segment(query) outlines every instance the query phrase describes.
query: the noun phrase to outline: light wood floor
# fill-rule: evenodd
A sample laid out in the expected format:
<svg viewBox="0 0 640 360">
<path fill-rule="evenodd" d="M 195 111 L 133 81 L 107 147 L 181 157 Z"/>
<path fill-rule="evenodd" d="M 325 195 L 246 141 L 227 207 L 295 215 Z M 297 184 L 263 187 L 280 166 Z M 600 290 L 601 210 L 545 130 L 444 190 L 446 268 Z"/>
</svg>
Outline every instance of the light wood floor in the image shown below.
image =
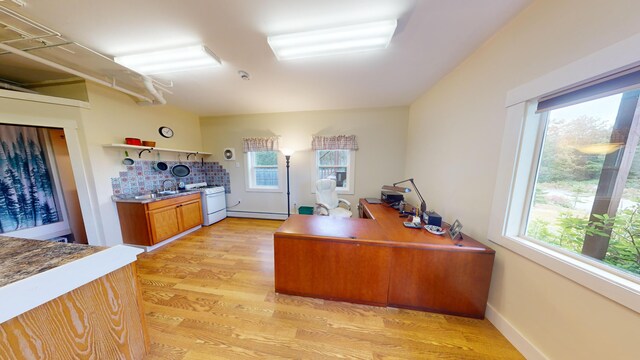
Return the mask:
<svg viewBox="0 0 640 360">
<path fill-rule="evenodd" d="M 326 359 L 330 358 L 353 359 L 522 359 L 521 355 L 488 321 L 391 308 L 384 308 L 276 294 L 273 289 L 273 232 L 282 222 L 276 221 L 228 218 L 217 224 L 204 228 L 155 251 L 140 256 L 138 267 L 151 343 L 151 352 L 146 359 L 182 359 L 186 360 L 226 358 L 231 359 L 257 358 L 262 359 Z"/>
</svg>

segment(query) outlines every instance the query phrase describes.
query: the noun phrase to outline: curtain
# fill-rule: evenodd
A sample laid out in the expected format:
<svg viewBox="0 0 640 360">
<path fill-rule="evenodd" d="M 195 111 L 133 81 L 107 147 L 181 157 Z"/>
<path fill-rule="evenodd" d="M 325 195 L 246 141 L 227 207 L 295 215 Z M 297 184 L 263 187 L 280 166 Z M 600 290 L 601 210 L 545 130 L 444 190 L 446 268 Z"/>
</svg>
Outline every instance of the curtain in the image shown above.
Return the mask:
<svg viewBox="0 0 640 360">
<path fill-rule="evenodd" d="M 50 170 L 47 164 L 45 142 L 38 130 L 33 127 L 27 127 L 7 125 L 0 125 L 0 233 L 2 233 L 45 225 L 62 221 L 60 217 L 56 200 L 54 196 L 54 189 Z"/>
<path fill-rule="evenodd" d="M 279 151 L 279 145 L 278 136 L 273 136 L 271 137 L 257 137 L 243 138 L 243 150 L 246 154 L 248 152 L 269 151 Z"/>
<path fill-rule="evenodd" d="M 358 150 L 358 146 L 355 135 L 338 135 L 334 136 L 313 136 L 312 145 L 312 150 L 335 150 L 339 149 L 346 150 Z"/>
</svg>

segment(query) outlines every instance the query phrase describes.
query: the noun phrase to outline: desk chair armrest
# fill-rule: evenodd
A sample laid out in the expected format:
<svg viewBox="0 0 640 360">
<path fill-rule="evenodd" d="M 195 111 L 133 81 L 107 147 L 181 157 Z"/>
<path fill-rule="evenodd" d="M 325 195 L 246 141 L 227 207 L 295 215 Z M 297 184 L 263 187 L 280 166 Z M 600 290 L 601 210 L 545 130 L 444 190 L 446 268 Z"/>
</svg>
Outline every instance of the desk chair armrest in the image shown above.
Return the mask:
<svg viewBox="0 0 640 360">
<path fill-rule="evenodd" d="M 339 200 L 338 198 L 339 203 L 345 203 L 343 204 L 347 205 L 347 210 L 351 211 L 351 203 L 348 201 L 344 199 L 339 198 Z"/>
<path fill-rule="evenodd" d="M 316 203 L 317 215 L 329 216 L 329 207 L 327 204 L 323 203 Z M 325 214 L 320 210 L 324 209 Z"/>
</svg>

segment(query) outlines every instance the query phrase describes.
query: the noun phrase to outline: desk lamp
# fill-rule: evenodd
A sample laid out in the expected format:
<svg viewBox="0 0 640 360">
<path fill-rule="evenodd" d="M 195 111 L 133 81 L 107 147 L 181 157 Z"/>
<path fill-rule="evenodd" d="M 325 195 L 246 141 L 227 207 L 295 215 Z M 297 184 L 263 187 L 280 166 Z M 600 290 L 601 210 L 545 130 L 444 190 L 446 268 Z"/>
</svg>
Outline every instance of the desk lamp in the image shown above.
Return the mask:
<svg viewBox="0 0 640 360">
<path fill-rule="evenodd" d="M 410 182 L 419 198 L 421 202 L 420 207 L 421 218 L 423 218 L 427 208 L 426 203 L 424 199 L 415 184 L 413 178 L 408 179 L 404 180 L 395 183 L 391 186 L 387 185 L 383 185 L 382 189 L 392 191 L 407 193 L 411 191 L 411 189 L 407 187 L 400 187 L 396 185 L 407 182 Z"/>
</svg>

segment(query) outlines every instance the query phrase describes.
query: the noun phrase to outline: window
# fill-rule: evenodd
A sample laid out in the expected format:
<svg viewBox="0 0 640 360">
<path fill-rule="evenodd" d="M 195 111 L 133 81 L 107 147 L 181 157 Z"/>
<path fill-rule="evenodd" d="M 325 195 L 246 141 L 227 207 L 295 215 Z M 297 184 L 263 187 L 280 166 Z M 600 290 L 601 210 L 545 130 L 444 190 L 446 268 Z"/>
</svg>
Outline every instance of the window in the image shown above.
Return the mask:
<svg viewBox="0 0 640 360">
<path fill-rule="evenodd" d="M 278 152 L 274 151 L 258 151 L 254 152 L 246 152 L 247 162 L 247 190 L 262 190 L 271 191 L 280 189 L 280 184 L 278 164 Z"/>
<path fill-rule="evenodd" d="M 529 210 L 525 220 L 524 236 L 572 253 L 577 254 L 633 276 L 640 276 L 640 154 L 637 154 L 640 123 L 636 111 L 640 91 L 633 90 L 542 112 L 540 116 L 542 133 L 537 170 L 533 179 Z"/>
<path fill-rule="evenodd" d="M 321 179 L 332 179 L 336 181 L 336 188 L 339 193 L 353 193 L 354 189 L 353 183 L 354 171 L 353 173 L 354 163 L 354 152 L 350 150 L 316 150 L 316 157 L 315 176 L 316 180 Z"/>
<path fill-rule="evenodd" d="M 629 247 L 620 248 L 622 219 L 631 217 L 635 203 L 636 175 L 635 171 L 640 155 L 636 156 L 638 125 L 627 113 L 638 103 L 633 90 L 640 90 L 640 67 L 634 67 L 625 56 L 631 48 L 640 50 L 640 39 L 630 38 L 512 89 L 506 95 L 506 116 L 489 226 L 488 236 L 491 241 L 620 304 L 640 313 L 640 276 L 626 264 L 615 265 L 624 253 L 629 260 Z M 609 205 L 605 216 L 593 211 L 601 200 Z M 611 192 L 611 199 L 601 198 L 605 191 Z M 634 225 L 628 227 L 636 242 Z M 561 169 L 566 173 L 558 177 L 552 176 Z M 568 186 L 567 182 L 579 182 L 576 187 Z M 570 215 L 562 217 L 560 208 Z M 591 119 L 579 119 L 586 113 Z M 607 176 L 617 182 L 605 182 Z M 614 167 L 608 166 L 615 157 Z"/>
</svg>

